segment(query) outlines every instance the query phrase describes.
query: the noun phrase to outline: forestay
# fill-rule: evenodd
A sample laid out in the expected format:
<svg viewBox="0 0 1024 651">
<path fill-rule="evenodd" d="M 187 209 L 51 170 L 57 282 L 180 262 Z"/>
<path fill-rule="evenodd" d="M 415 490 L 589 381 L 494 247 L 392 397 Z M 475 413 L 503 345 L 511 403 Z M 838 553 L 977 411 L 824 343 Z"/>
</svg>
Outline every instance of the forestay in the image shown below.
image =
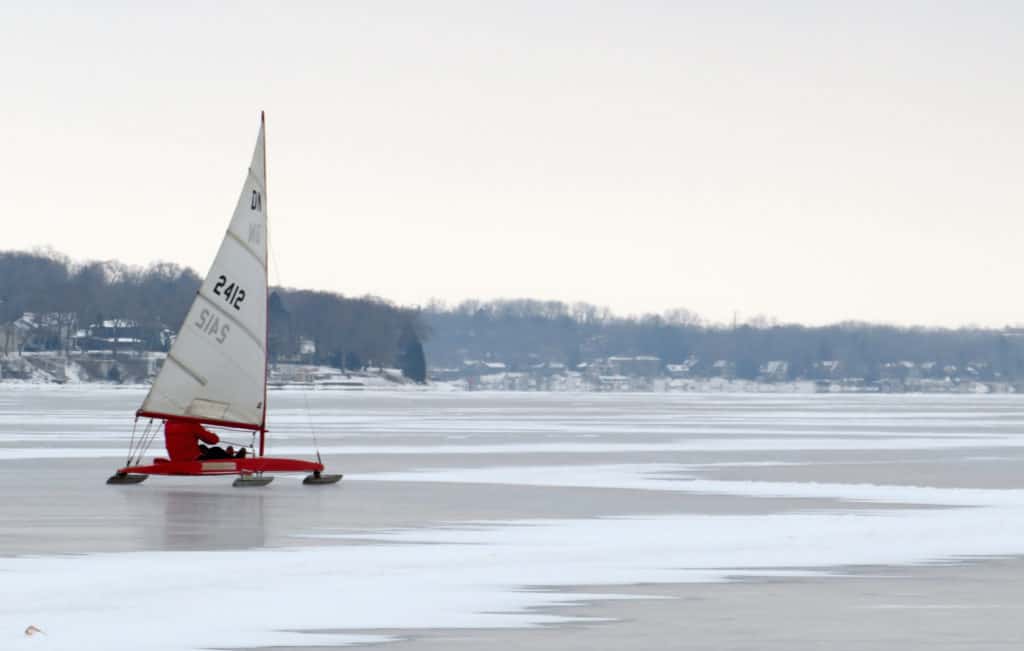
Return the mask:
<svg viewBox="0 0 1024 651">
<path fill-rule="evenodd" d="M 139 411 L 142 416 L 165 417 L 179 416 L 241 427 L 263 428 L 266 390 L 267 246 L 265 151 L 265 126 L 261 119 L 261 126 L 247 177 L 229 227 L 213 263 L 161 369 Z"/>
</svg>

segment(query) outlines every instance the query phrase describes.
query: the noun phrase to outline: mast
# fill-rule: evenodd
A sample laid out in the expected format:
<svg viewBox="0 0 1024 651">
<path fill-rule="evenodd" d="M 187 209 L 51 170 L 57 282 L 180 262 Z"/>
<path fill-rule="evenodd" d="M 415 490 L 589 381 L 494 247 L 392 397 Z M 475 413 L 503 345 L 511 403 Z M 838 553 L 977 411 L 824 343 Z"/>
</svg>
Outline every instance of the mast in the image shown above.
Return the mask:
<svg viewBox="0 0 1024 651">
<path fill-rule="evenodd" d="M 264 394 L 262 415 L 260 429 L 260 441 L 259 456 L 263 458 L 265 450 L 267 402 L 267 387 L 269 371 L 269 320 L 270 316 L 269 307 L 269 207 L 267 196 L 267 184 L 265 111 L 261 111 L 261 126 L 264 138 L 263 163 L 264 173 L 263 203 L 266 226 L 264 236 L 264 258 L 266 262 L 264 266 L 266 289 L 265 341 L 268 345 L 264 350 L 264 377 L 263 394 Z"/>
</svg>

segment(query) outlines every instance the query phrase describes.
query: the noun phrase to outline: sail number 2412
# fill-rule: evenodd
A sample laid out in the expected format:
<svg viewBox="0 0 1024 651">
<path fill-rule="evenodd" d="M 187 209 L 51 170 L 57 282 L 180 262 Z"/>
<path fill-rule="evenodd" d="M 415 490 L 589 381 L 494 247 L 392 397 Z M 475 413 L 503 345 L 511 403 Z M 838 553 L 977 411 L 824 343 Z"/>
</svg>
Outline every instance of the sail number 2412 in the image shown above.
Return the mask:
<svg viewBox="0 0 1024 651">
<path fill-rule="evenodd" d="M 240 310 L 240 304 L 244 301 L 246 293 L 240 286 L 233 282 L 229 284 L 226 275 L 220 275 L 213 289 L 213 294 L 223 297 L 226 302 L 237 310 Z"/>
</svg>

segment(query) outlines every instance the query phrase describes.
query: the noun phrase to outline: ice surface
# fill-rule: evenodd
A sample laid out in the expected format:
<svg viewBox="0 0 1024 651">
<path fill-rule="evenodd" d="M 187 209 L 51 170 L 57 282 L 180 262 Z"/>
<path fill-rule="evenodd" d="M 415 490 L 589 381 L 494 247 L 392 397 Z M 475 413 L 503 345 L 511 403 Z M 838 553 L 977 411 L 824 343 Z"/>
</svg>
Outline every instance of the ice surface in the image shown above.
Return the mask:
<svg viewBox="0 0 1024 651">
<path fill-rule="evenodd" d="M 946 506 L 1024 506 L 1024 490 L 996 490 L 895 485 L 851 484 L 807 482 L 729 481 L 698 479 L 691 474 L 703 466 L 699 464 L 612 464 L 579 466 L 520 466 L 440 469 L 366 474 L 356 477 L 354 481 L 368 480 L 414 482 L 439 482 L 566 487 L 612 488 L 759 497 L 824 498 L 861 502 Z M 722 464 L 705 464 L 716 468 Z"/>
<path fill-rule="evenodd" d="M 1016 438 L 988 437 L 967 439 L 946 439 L 926 438 L 857 440 L 843 439 L 697 439 L 656 443 L 603 443 L 543 442 L 516 444 L 428 445 L 319 445 L 323 455 L 432 455 L 436 456 L 467 455 L 540 454 L 612 454 L 634 452 L 738 452 L 773 451 L 932 450 L 974 448 L 1024 448 L 1024 439 Z M 118 458 L 126 456 L 126 448 L 96 447 L 50 447 L 42 448 L 0 448 L 0 459 L 61 458 Z M 275 456 L 308 456 L 312 450 L 310 446 L 268 444 L 267 454 Z M 162 448 L 162 437 L 158 437 L 148 456 L 166 456 Z M 16 436 L 6 439 L 0 438 L 0 442 L 26 442 Z"/>
<path fill-rule="evenodd" d="M 533 626 L 563 620 L 536 609 L 579 600 L 610 598 L 615 594 L 585 595 L 526 587 L 722 581 L 739 576 L 826 572 L 838 566 L 921 563 L 970 556 L 1020 553 L 1024 548 L 1024 506 L 936 509 L 893 512 L 780 514 L 759 516 L 679 516 L 482 523 L 478 526 L 311 536 L 371 544 L 234 552 L 165 552 L 0 560 L 7 603 L 0 612 L 0 631 L 20 631 L 30 622 L 47 629 L 46 649 L 101 648 L 111 650 L 143 648 L 180 649 L 349 643 L 364 639 L 344 634 L 305 634 L 290 631 L 383 628 Z"/>
<path fill-rule="evenodd" d="M 346 462 L 344 485 L 313 493 L 276 481 L 263 496 L 227 496 L 226 488 L 180 487 L 186 480 L 153 479 L 143 485 L 105 494 L 101 516 L 50 509 L 42 481 L 33 506 L 0 504 L 0 519 L 40 511 L 31 531 L 16 531 L 28 544 L 54 533 L 117 526 L 122 535 L 158 542 L 151 551 L 0 558 L 0 649 L 187 649 L 335 645 L 389 639 L 379 629 L 537 626 L 565 621 L 547 607 L 616 597 L 615 587 L 644 583 L 723 582 L 749 576 L 841 576 L 850 565 L 907 565 L 1024 553 L 1024 490 L 893 485 L 870 464 L 919 461 L 969 484 L 972 459 L 1012 466 L 1024 445 L 1024 401 L 1005 398 L 913 397 L 662 396 L 353 394 L 273 395 L 271 453 L 309 457 L 310 430 L 316 431 L 323 452 Z M 89 388 L 14 389 L 0 392 L 0 472 L 4 478 L 37 479 L 21 469 L 54 466 L 87 471 L 60 477 L 67 491 L 102 480 L 125 455 L 132 414 L 144 391 Z M 599 500 L 630 491 L 618 504 L 639 505 L 638 510 L 590 520 L 575 516 L 444 522 L 455 515 L 420 497 L 432 488 L 471 493 L 486 508 L 498 485 L 523 487 L 524 500 L 543 500 L 555 513 L 561 499 Z M 183 528 L 233 516 L 259 519 L 251 548 L 173 550 Z M 864 462 L 851 481 L 752 481 L 741 474 L 769 465 L 798 469 L 853 459 Z M 344 531 L 327 515 L 375 510 L 385 488 L 398 491 L 416 517 L 397 529 L 346 522 Z M 777 513 L 771 505 L 744 514 L 687 510 L 710 493 L 760 503 L 769 498 L 829 498 L 828 508 L 791 503 Z M 131 523 L 143 511 L 158 532 L 140 531 Z M 726 481 L 708 477 L 726 465 L 740 476 Z M 598 594 L 580 594 L 586 585 L 613 586 Z M 44 629 L 46 636 L 23 636 L 29 623 Z"/>
</svg>

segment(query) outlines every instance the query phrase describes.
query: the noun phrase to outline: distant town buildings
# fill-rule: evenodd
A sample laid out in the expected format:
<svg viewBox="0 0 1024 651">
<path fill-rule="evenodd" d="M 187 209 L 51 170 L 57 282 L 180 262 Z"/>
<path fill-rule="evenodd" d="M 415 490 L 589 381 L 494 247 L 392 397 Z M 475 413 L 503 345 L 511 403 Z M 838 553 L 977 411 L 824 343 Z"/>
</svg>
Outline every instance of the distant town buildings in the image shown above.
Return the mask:
<svg viewBox="0 0 1024 651">
<path fill-rule="evenodd" d="M 806 351 L 789 359 L 752 359 L 748 349 L 729 345 L 714 346 L 705 358 L 692 353 L 667 359 L 651 354 L 599 354 L 599 350 L 614 349 L 614 338 L 588 339 L 587 344 L 569 348 L 504 348 L 504 353 L 480 346 L 458 349 L 445 366 L 428 367 L 428 380 L 471 390 L 624 392 L 633 391 L 807 391 L 834 392 L 1024 392 L 1024 354 L 1012 348 L 1020 343 L 1021 332 L 1008 330 L 986 356 L 975 348 L 937 360 L 902 349 L 893 359 L 878 359 L 876 355 L 845 355 L 829 346 L 816 345 L 822 359 L 808 359 Z M 142 323 L 115 316 L 80 325 L 74 312 L 25 312 L 0 325 L 0 377 L 20 379 L 49 378 L 53 381 L 103 380 L 108 381 L 145 381 L 153 376 L 174 340 L 174 332 L 161 323 Z M 306 368 L 281 381 L 308 382 L 321 386 L 350 386 L 349 372 L 377 370 L 373 376 L 393 383 L 402 372 L 382 368 L 373 358 L 363 360 L 359 350 L 347 350 L 344 339 L 331 343 L 328 336 L 289 326 L 290 344 L 280 347 L 272 362 Z M 785 355 L 786 348 L 777 347 L 771 357 Z"/>
<path fill-rule="evenodd" d="M 877 376 L 869 379 L 845 374 L 842 363 L 837 360 L 819 360 L 810 364 L 805 374 L 794 376 L 792 364 L 786 360 L 770 360 L 755 366 L 756 377 L 746 379 L 737 378 L 737 363 L 729 359 L 716 359 L 706 363 L 693 355 L 680 362 L 666 363 L 657 356 L 644 355 L 626 356 L 618 355 L 587 360 L 572 367 L 557 361 L 536 362 L 519 367 L 502 362 L 467 359 L 458 367 L 432 368 L 430 374 L 431 381 L 459 384 L 469 390 L 565 390 L 606 392 L 639 391 L 729 391 L 880 392 L 1024 392 L 1024 384 L 999 380 L 983 362 L 972 362 L 961 369 L 953 365 L 942 365 L 933 361 L 921 363 L 899 360 L 880 364 Z"/>
</svg>

